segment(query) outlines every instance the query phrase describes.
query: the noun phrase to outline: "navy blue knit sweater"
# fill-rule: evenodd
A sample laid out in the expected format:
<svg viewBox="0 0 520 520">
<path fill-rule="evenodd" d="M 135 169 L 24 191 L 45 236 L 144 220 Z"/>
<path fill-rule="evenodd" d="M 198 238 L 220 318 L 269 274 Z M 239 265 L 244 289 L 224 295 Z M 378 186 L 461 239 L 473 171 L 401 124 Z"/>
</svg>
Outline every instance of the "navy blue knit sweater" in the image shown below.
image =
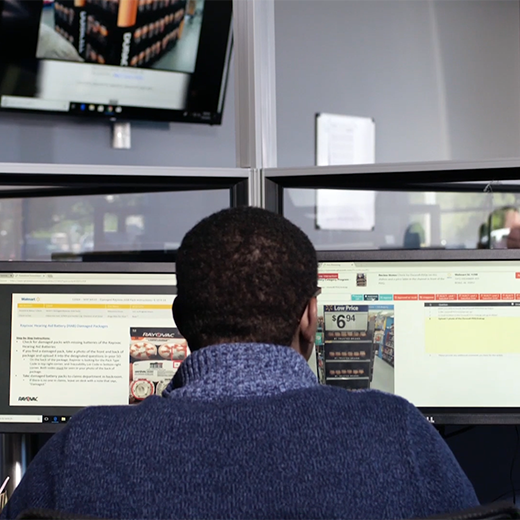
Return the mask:
<svg viewBox="0 0 520 520">
<path fill-rule="evenodd" d="M 163 398 L 151 396 L 138 406 L 94 407 L 77 414 L 60 434 L 56 434 L 38 454 L 0 517 L 13 518 L 28 507 L 41 507 L 108 518 L 236 519 L 312 518 L 387 519 L 418 517 L 463 509 L 478 504 L 473 488 L 443 441 L 412 405 L 400 398 L 374 391 L 351 392 L 319 385 L 302 357 L 290 348 L 255 344 L 210 346 L 191 355 L 183 364 Z"/>
</svg>

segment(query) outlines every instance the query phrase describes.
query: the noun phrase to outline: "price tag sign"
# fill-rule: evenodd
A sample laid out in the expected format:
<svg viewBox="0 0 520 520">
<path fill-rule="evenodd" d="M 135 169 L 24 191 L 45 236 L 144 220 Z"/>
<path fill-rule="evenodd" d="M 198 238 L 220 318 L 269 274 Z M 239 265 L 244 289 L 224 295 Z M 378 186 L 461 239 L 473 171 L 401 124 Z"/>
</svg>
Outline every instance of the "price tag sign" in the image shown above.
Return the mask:
<svg viewBox="0 0 520 520">
<path fill-rule="evenodd" d="M 324 308 L 324 322 L 326 331 L 367 331 L 368 325 L 368 306 L 364 305 L 326 305 Z"/>
</svg>

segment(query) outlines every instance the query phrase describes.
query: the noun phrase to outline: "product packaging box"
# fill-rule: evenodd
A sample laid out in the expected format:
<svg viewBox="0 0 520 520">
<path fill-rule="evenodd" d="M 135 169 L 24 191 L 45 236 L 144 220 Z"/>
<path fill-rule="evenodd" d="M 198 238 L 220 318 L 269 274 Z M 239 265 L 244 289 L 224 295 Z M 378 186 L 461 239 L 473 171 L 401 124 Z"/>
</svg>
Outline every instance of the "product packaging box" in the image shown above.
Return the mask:
<svg viewBox="0 0 520 520">
<path fill-rule="evenodd" d="M 141 401 L 153 394 L 160 395 L 167 386 L 184 360 L 190 353 L 186 340 L 180 334 L 177 328 L 159 328 L 155 327 L 145 328 L 130 328 L 130 346 L 129 357 L 130 361 L 129 374 L 129 402 L 133 403 Z"/>
<path fill-rule="evenodd" d="M 87 0 L 88 16 L 87 21 L 85 60 L 91 62 L 121 66 L 149 67 L 162 57 L 173 48 L 180 36 L 185 13 L 185 0 L 120 0 L 116 2 L 112 0 Z"/>
<path fill-rule="evenodd" d="M 86 59 L 86 41 L 87 19 L 88 15 L 87 11 L 86 0 L 57 0 L 54 4 L 54 9 L 55 31 L 59 34 L 75 47 L 81 57 Z"/>
</svg>

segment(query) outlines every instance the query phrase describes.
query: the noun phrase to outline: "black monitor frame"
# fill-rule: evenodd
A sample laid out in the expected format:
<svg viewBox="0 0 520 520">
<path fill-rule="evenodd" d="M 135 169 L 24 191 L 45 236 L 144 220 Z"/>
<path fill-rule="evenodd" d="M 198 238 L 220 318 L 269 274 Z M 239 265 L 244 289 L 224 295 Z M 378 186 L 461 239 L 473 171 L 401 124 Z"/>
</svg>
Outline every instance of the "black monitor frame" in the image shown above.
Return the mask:
<svg viewBox="0 0 520 520">
<path fill-rule="evenodd" d="M 249 189 L 249 171 L 243 170 L 240 174 L 230 175 L 231 170 L 223 169 L 222 175 L 216 175 L 217 171 L 211 175 L 209 169 L 205 169 L 197 175 L 193 175 L 190 168 L 184 169 L 100 166 L 80 166 L 82 173 L 77 173 L 75 165 L 31 165 L 21 171 L 17 168 L 9 169 L 9 164 L 0 166 L 0 199 L 89 195 L 97 195 L 212 190 L 228 189 L 230 193 L 230 207 L 248 205 Z"/>
<path fill-rule="evenodd" d="M 520 268 L 520 250 L 371 250 L 369 251 L 320 251 L 318 253 L 318 262 L 387 262 L 456 261 L 461 263 L 471 261 L 517 261 Z M 520 407 L 516 408 L 507 407 L 501 408 L 445 408 L 419 407 L 420 411 L 431 423 L 441 425 L 457 424 L 462 425 L 493 424 L 520 424 Z"/>
<path fill-rule="evenodd" d="M 0 262 L 0 273 L 78 273 L 78 275 L 89 273 L 162 274 L 175 274 L 175 263 L 159 263 L 149 262 L 141 263 L 137 262 L 119 263 L 94 263 L 72 262 Z M 60 430 L 65 426 L 64 424 L 24 423 L 0 423 L 0 434 L 7 433 L 54 433 Z M 10 374 L 10 353 L 6 365 Z M 78 406 L 76 413 L 83 408 Z"/>
<path fill-rule="evenodd" d="M 520 192 L 520 159 L 501 159 L 481 161 L 446 161 L 415 163 L 397 163 L 312 167 L 282 168 L 269 168 L 264 170 L 265 186 L 265 208 L 283 215 L 284 209 L 284 190 L 289 188 L 308 189 L 333 189 L 356 190 L 435 192 Z"/>
<path fill-rule="evenodd" d="M 520 264 L 520 250 L 383 250 L 379 251 L 318 251 L 318 261 L 323 262 L 367 262 L 446 261 L 516 261 Z M 138 262 L 118 263 L 48 262 L 0 262 L 0 273 L 22 272 L 103 273 L 148 273 L 175 274 L 175 263 Z M 424 416 L 431 422 L 437 424 L 520 424 L 520 407 L 518 408 L 419 408 Z M 0 424 L 0 433 L 52 433 L 60 430 L 64 425 L 42 424 Z"/>
<path fill-rule="evenodd" d="M 90 105 L 96 104 L 84 99 L 63 100 L 69 105 L 66 111 L 9 107 L 0 107 L 0 112 L 29 113 L 39 115 L 52 114 L 81 120 L 130 121 L 148 121 L 193 123 L 209 125 L 220 125 L 222 121 L 233 43 L 232 0 L 212 0 L 205 5 L 194 70 L 190 74 L 187 105 L 183 109 L 149 108 L 141 106 L 117 105 L 123 111 L 119 112 L 108 106 L 113 104 L 107 99 L 101 112 L 85 109 Z M 21 14 L 24 10 L 24 4 L 38 4 L 35 12 L 29 8 L 25 16 L 15 17 L 8 13 L 9 24 L 4 23 L 3 29 L 0 33 L 0 75 L 8 73 L 3 70 L 15 69 L 19 78 L 18 89 L 6 95 L 34 97 L 35 77 L 40 61 L 60 61 L 52 58 L 41 60 L 35 57 L 38 37 L 38 28 L 43 11 L 43 0 L 22 0 Z M 128 66 L 122 66 L 112 63 L 111 67 L 120 67 L 121 72 L 133 72 L 153 69 Z M 120 35 L 112 41 L 114 50 L 121 42 Z M 0 0 L 0 23 L 5 5 L 5 0 Z M 86 60 L 83 65 L 104 66 Z M 172 75 L 178 71 L 171 70 Z"/>
</svg>

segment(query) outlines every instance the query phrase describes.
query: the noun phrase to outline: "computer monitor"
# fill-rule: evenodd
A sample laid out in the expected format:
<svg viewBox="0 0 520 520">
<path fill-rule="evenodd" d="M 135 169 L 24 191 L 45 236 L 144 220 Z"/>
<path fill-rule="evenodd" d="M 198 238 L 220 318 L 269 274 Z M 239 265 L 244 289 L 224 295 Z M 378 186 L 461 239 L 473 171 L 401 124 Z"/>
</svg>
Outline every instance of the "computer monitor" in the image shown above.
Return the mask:
<svg viewBox="0 0 520 520">
<path fill-rule="evenodd" d="M 318 372 L 321 382 L 353 390 L 376 389 L 404 397 L 419 408 L 430 422 L 439 424 L 520 423 L 520 251 L 433 251 L 386 251 L 319 252 L 319 283 L 323 290 L 318 299 L 319 323 L 316 344 Z"/>
<path fill-rule="evenodd" d="M 64 426 L 74 413 L 89 405 L 126 405 L 139 402 L 149 395 L 161 393 L 189 351 L 186 343 L 175 326 L 172 314 L 172 305 L 176 292 L 175 264 L 151 263 L 110 263 L 104 264 L 69 262 L 29 263 L 0 262 L 0 397 L 0 432 L 37 433 L 55 432 Z"/>
</svg>

